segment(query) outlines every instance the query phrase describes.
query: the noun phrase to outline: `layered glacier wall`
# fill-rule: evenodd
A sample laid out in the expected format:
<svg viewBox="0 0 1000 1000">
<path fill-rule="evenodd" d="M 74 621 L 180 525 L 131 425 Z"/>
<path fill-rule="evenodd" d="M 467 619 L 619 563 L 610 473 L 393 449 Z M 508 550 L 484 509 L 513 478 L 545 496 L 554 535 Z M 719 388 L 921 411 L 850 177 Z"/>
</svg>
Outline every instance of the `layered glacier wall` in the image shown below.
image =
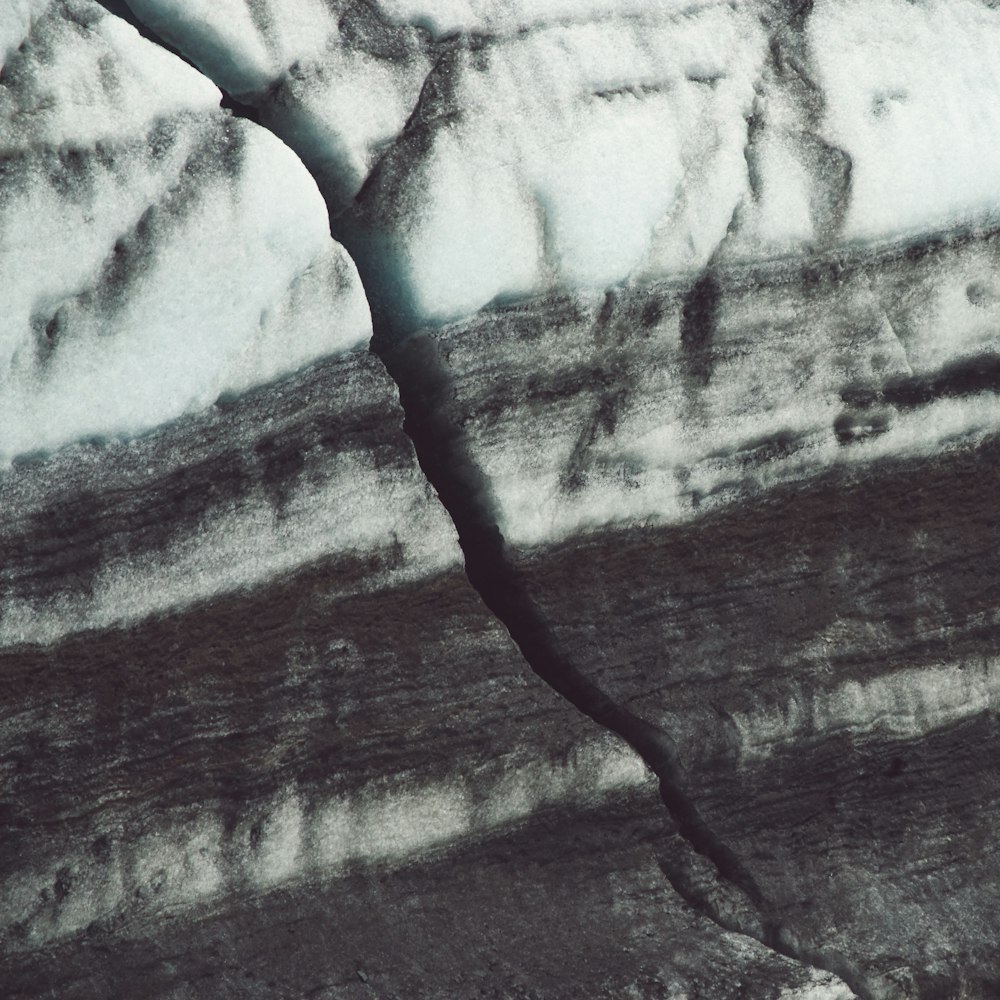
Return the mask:
<svg viewBox="0 0 1000 1000">
<path fill-rule="evenodd" d="M 703 0 L 226 0 L 16 0 L 0 17 L 0 463 L 0 991 L 13 997 L 476 996 L 931 1000 L 996 996 L 998 861 L 993 844 L 998 705 L 995 462 L 1000 424 L 999 11 L 976 0 Z"/>
</svg>

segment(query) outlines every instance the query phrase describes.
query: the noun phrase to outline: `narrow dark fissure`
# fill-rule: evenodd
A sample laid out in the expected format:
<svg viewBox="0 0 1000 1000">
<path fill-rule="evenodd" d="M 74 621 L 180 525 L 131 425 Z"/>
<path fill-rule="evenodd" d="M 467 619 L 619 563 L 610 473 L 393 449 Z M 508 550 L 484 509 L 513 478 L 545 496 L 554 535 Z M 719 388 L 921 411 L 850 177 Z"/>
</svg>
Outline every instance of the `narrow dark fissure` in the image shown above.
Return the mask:
<svg viewBox="0 0 1000 1000">
<path fill-rule="evenodd" d="M 876 996 L 845 958 L 798 943 L 775 918 L 771 903 L 740 858 L 706 823 L 685 788 L 686 781 L 673 738 L 617 703 L 563 655 L 549 625 L 532 600 L 497 525 L 486 479 L 467 450 L 459 423 L 450 417 L 444 405 L 450 394 L 450 381 L 427 338 L 404 339 L 409 331 L 379 306 L 378 295 L 369 296 L 375 326 L 371 351 L 379 357 L 398 388 L 406 433 L 412 442 L 423 473 L 437 493 L 456 528 L 470 583 L 512 638 L 534 673 L 578 710 L 628 743 L 658 777 L 661 798 L 680 838 L 696 854 L 708 860 L 724 886 L 736 891 L 748 905 L 736 908 L 750 918 L 716 905 L 691 879 L 687 864 L 661 860 L 661 869 L 673 888 L 689 905 L 724 930 L 746 936 L 798 964 L 835 974 L 862 1000 L 876 1000 Z M 685 307 L 683 341 L 694 373 L 707 379 L 706 361 L 720 288 L 709 271 L 696 284 Z M 386 285 L 370 247 L 358 245 L 348 232 L 339 232 L 331 210 L 332 232 L 354 258 L 367 294 Z M 108 11 L 132 24 L 144 37 L 204 72 L 135 16 L 124 0 L 98 0 Z M 239 101 L 220 87 L 223 108 L 259 124 L 258 110 Z"/>
<path fill-rule="evenodd" d="M 725 885 L 736 889 L 749 905 L 750 917 L 719 906 L 692 882 L 683 859 L 677 865 L 661 858 L 663 874 L 684 900 L 723 929 L 752 938 L 785 958 L 837 976 L 862 1000 L 875 1000 L 876 994 L 844 955 L 823 952 L 798 942 L 775 917 L 771 903 L 740 858 L 706 823 L 689 795 L 674 741 L 668 734 L 618 704 L 565 657 L 509 555 L 492 509 L 488 484 L 464 444 L 461 429 L 444 408 L 451 387 L 428 339 L 416 338 L 395 347 L 374 348 L 399 388 L 405 431 L 413 443 L 421 467 L 456 526 L 470 584 L 509 633 L 534 673 L 588 717 L 629 743 L 659 779 L 661 798 L 681 837 L 693 851 L 709 860 Z M 375 346 L 386 343 L 376 324 Z"/>
</svg>

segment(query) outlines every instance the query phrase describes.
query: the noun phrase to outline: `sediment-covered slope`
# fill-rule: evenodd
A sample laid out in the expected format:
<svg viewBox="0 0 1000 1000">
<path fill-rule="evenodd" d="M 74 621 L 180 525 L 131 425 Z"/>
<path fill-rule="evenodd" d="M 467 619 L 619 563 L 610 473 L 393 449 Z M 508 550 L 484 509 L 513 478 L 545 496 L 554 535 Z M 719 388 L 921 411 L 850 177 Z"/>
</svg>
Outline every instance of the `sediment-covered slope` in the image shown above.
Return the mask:
<svg viewBox="0 0 1000 1000">
<path fill-rule="evenodd" d="M 991 902 L 1000 890 L 989 834 L 995 807 L 995 718 L 1000 690 L 996 665 L 995 354 L 979 355 L 919 376 L 906 366 L 902 344 L 882 326 L 871 288 L 902 286 L 901 300 L 934 301 L 934 281 L 967 280 L 974 272 L 955 246 L 931 251 L 923 260 L 875 260 L 834 277 L 788 277 L 779 285 L 719 282 L 711 335 L 691 350 L 683 344 L 685 297 L 667 288 L 650 297 L 622 295 L 588 309 L 564 300 L 519 307 L 409 340 L 390 361 L 394 371 L 432 373 L 405 398 L 424 465 L 446 489 L 477 585 L 541 674 L 597 718 L 634 739 L 663 778 L 688 794 L 675 805 L 696 815 L 691 831 L 712 831 L 703 845 L 723 862 L 736 856 L 733 879 L 757 905 L 767 938 L 841 975 L 864 996 L 990 995 L 998 973 L 990 954 L 996 933 Z M 787 325 L 769 342 L 754 338 L 763 316 L 782 315 Z"/>
</svg>

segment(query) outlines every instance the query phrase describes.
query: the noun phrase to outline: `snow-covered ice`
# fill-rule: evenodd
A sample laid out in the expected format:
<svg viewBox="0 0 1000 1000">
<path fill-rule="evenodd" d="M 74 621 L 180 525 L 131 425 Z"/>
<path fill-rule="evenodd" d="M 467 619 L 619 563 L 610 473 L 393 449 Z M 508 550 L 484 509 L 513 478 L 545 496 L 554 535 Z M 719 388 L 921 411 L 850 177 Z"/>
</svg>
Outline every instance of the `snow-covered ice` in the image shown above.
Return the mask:
<svg viewBox="0 0 1000 1000">
<path fill-rule="evenodd" d="M 992 224 L 997 193 L 1000 13 L 981 2 L 821 0 L 798 14 L 773 2 L 721 3 L 536 0 L 387 0 L 343 9 L 281 0 L 208 4 L 202 0 L 128 0 L 135 14 L 192 58 L 212 78 L 257 106 L 265 123 L 294 147 L 317 177 L 386 315 L 401 330 L 470 316 L 484 306 L 562 290 L 596 290 L 670 277 L 690 278 L 709 262 L 781 257 L 839 243 L 890 243 L 922 233 Z"/>
<path fill-rule="evenodd" d="M 875 240 L 955 227 L 1000 223 L 1000 8 L 973 0 L 927 0 L 918 4 L 901 0 L 822 0 L 816 3 L 807 26 L 809 48 L 817 79 L 826 98 L 825 135 L 851 157 L 851 196 L 844 238 Z"/>
<path fill-rule="evenodd" d="M 367 303 L 352 261 L 329 237 L 325 206 L 311 177 L 291 150 L 267 132 L 219 110 L 219 92 L 201 75 L 89 0 L 37 1 L 12 8 L 2 26 L 7 54 L 0 91 L 0 146 L 4 153 L 0 191 L 0 282 L 5 292 L 0 328 L 0 462 L 27 451 L 52 449 L 75 439 L 133 434 L 300 367 L 315 358 L 363 343 L 371 333 Z"/>
<path fill-rule="evenodd" d="M 725 236 L 737 207 L 748 191 L 744 150 L 756 79 L 768 52 L 766 31 L 752 10 L 714 2 L 692 9 L 677 3 L 568 6 L 564 4 L 381 4 L 362 27 L 344 16 L 336 27 L 317 13 L 314 37 L 327 37 L 326 47 L 289 48 L 281 28 L 259 30 L 276 51 L 267 88 L 245 41 L 223 50 L 206 42 L 235 23 L 220 8 L 209 15 L 196 0 L 130 0 L 136 14 L 193 58 L 214 80 L 239 92 L 261 110 L 262 120 L 295 147 L 319 178 L 334 210 L 348 210 L 339 227 L 359 257 L 372 263 L 371 281 L 404 323 L 440 322 L 466 315 L 493 301 L 527 297 L 553 288 L 597 287 L 702 268 Z M 271 2 L 258 21 L 279 24 L 288 5 Z M 247 69 L 242 81 L 233 65 Z"/>
</svg>

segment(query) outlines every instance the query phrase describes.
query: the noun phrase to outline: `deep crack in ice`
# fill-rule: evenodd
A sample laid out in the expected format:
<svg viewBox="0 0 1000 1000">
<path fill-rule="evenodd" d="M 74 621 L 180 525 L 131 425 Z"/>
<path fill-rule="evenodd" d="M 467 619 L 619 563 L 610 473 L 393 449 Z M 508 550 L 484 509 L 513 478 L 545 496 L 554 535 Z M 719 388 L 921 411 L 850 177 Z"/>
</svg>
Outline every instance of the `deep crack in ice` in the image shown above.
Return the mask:
<svg viewBox="0 0 1000 1000">
<path fill-rule="evenodd" d="M 685 788 L 686 783 L 671 736 L 616 703 L 561 653 L 552 631 L 522 585 L 497 524 L 486 479 L 463 444 L 461 431 L 443 407 L 448 391 L 448 379 L 425 346 L 416 341 L 395 345 L 399 334 L 413 332 L 392 327 L 376 294 L 371 304 L 377 319 L 373 346 L 397 384 L 405 416 L 405 430 L 413 442 L 423 471 L 456 525 L 470 582 L 495 616 L 506 627 L 534 672 L 583 713 L 630 744 L 660 779 L 661 797 L 682 838 L 696 853 L 710 860 L 722 881 L 735 888 L 750 904 L 751 917 L 728 915 L 691 884 L 683 867 L 664 860 L 663 869 L 673 887 L 690 903 L 726 930 L 747 934 L 783 956 L 836 974 L 860 997 L 871 1000 L 877 995 L 843 956 L 825 953 L 798 942 L 775 918 L 767 895 L 741 860 L 705 822 Z M 815 174 L 824 180 L 825 193 L 813 207 L 819 232 L 835 234 L 843 227 L 851 191 L 851 157 L 817 136 L 802 135 Z M 714 304 L 720 294 L 713 270 L 707 268 L 690 292 L 681 333 L 694 372 L 707 382 L 712 373 L 705 359 L 710 345 Z M 783 56 L 777 41 L 771 46 L 777 72 L 784 73 L 784 65 L 803 80 L 805 117 L 813 124 L 820 114 L 812 84 L 795 58 Z M 446 49 L 425 79 L 424 90 L 398 140 L 408 137 L 424 109 L 426 94 L 450 49 Z M 366 255 L 346 233 L 337 234 L 357 259 L 365 287 L 370 291 L 382 284 L 364 263 Z M 896 393 L 898 405 L 906 405 L 906 390 L 949 393 L 951 382 L 932 381 L 931 386 L 886 387 L 885 394 Z M 111 12 L 124 16 L 146 36 L 178 55 L 118 2 L 104 0 Z M 257 113 L 227 94 L 222 105 L 259 122 Z M 751 161 L 752 129 L 748 127 L 747 166 L 753 182 Z M 376 178 L 385 156 L 370 170 L 365 188 Z M 588 434 L 592 438 L 602 417 L 599 412 Z"/>
</svg>

